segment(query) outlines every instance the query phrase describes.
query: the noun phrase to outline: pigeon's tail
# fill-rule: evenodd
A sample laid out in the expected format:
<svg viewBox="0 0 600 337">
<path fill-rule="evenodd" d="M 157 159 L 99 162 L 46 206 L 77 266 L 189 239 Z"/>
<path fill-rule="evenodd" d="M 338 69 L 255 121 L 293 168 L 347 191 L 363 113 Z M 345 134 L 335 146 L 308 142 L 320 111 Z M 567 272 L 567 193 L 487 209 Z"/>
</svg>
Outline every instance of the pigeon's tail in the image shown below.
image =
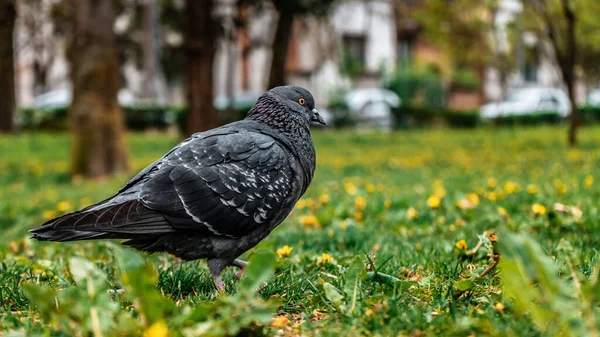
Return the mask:
<svg viewBox="0 0 600 337">
<path fill-rule="evenodd" d="M 130 200 L 115 204 L 114 199 L 109 199 L 89 207 L 48 221 L 40 227 L 30 230 L 32 238 L 43 241 L 70 241 L 100 239 L 128 239 L 144 235 L 149 235 L 173 232 L 175 230 L 161 213 L 148 209 L 137 200 Z"/>
</svg>

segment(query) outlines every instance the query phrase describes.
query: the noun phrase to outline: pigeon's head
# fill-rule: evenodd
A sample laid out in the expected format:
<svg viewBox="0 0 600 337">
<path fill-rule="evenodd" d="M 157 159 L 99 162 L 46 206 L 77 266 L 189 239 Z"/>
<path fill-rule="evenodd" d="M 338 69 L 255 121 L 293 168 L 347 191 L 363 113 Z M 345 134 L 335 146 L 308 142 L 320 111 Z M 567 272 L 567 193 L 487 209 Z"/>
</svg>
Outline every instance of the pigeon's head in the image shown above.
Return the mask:
<svg viewBox="0 0 600 337">
<path fill-rule="evenodd" d="M 304 88 L 297 86 L 287 85 L 289 86 L 281 86 L 273 88 L 261 96 L 254 107 L 248 114 L 249 118 L 263 121 L 276 126 L 280 126 L 293 127 L 295 123 L 298 126 L 308 126 L 312 121 L 326 126 L 325 120 L 319 114 L 315 106 L 314 98 L 310 92 Z"/>
</svg>

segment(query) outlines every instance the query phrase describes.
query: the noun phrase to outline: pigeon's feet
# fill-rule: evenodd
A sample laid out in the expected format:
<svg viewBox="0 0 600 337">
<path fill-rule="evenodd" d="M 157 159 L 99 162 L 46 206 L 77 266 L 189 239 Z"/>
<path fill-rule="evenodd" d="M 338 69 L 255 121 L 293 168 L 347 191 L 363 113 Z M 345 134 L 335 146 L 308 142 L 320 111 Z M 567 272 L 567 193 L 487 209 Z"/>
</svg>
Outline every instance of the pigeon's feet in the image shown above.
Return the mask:
<svg viewBox="0 0 600 337">
<path fill-rule="evenodd" d="M 213 275 L 213 279 L 216 287 L 219 294 L 223 294 L 226 293 L 224 284 L 222 280 L 220 275 L 216 276 Z"/>
<path fill-rule="evenodd" d="M 207 261 L 209 268 L 209 270 L 213 278 L 214 283 L 220 295 L 225 293 L 225 287 L 223 282 L 221 278 L 221 273 L 224 268 L 227 264 L 227 262 L 222 260 L 216 259 L 210 259 Z"/>
<path fill-rule="evenodd" d="M 245 268 L 248 264 L 248 262 L 242 260 L 236 259 L 230 264 L 240 269 L 239 270 L 235 275 L 235 278 L 239 280 L 243 275 Z"/>
</svg>

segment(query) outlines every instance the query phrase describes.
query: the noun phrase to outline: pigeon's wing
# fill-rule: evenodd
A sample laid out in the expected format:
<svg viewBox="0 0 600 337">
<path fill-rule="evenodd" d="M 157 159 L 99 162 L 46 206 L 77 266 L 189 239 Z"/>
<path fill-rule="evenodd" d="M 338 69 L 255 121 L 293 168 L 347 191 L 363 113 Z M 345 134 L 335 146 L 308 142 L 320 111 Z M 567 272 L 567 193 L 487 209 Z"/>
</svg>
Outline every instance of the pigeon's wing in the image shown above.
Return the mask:
<svg viewBox="0 0 600 337">
<path fill-rule="evenodd" d="M 194 230 L 207 229 L 215 234 L 233 237 L 241 237 L 261 226 L 271 225 L 271 221 L 282 220 L 281 214 L 291 211 L 290 199 L 299 190 L 295 182 L 295 174 L 290 164 L 291 156 L 284 146 L 268 135 L 254 132 L 236 132 L 228 134 L 193 139 L 176 149 L 162 160 L 160 167 L 149 173 L 140 188 L 139 196 L 146 207 L 163 213 L 177 228 Z"/>
</svg>

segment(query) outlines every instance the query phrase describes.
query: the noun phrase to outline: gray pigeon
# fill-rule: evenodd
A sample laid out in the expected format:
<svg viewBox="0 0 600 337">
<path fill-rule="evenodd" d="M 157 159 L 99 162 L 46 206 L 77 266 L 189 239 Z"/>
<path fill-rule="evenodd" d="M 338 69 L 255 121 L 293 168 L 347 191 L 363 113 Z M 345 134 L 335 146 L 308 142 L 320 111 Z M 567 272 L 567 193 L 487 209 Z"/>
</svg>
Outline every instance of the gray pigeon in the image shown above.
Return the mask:
<svg viewBox="0 0 600 337">
<path fill-rule="evenodd" d="M 208 131 L 195 134 L 175 147 L 160 159 L 142 170 L 112 197 L 89 207 L 54 219 L 31 231 L 33 238 L 45 241 L 70 241 L 96 239 L 127 239 L 124 244 L 149 253 L 167 252 L 185 260 L 207 259 L 209 268 L 218 290 L 225 291 L 220 272 L 229 265 L 240 268 L 239 277 L 247 262 L 236 259 L 262 240 L 285 219 L 311 182 L 315 168 L 315 152 L 309 129 L 311 122 L 326 124 L 314 106 L 314 100 L 309 90 L 296 86 L 283 86 L 271 89 L 260 97 L 245 119 Z"/>
</svg>

